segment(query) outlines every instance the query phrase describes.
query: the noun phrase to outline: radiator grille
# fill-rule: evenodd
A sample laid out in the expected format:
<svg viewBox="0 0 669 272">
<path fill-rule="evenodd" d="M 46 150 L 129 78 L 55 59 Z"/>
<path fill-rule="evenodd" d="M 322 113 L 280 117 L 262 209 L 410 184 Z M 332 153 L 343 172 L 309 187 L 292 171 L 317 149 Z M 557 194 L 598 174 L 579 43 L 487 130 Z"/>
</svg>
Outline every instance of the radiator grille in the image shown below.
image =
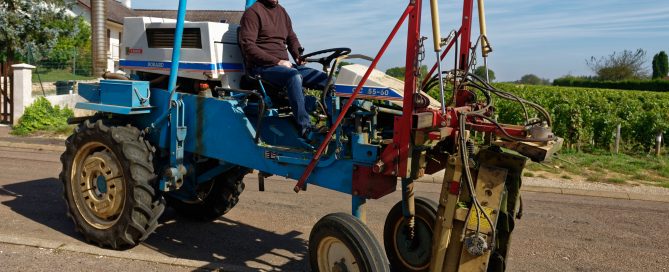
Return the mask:
<svg viewBox="0 0 669 272">
<path fill-rule="evenodd" d="M 174 43 L 175 29 L 173 28 L 154 28 L 145 30 L 147 34 L 148 48 L 172 48 Z M 202 45 L 201 32 L 200 28 L 184 28 L 182 43 L 182 48 L 193 48 L 202 49 Z"/>
</svg>

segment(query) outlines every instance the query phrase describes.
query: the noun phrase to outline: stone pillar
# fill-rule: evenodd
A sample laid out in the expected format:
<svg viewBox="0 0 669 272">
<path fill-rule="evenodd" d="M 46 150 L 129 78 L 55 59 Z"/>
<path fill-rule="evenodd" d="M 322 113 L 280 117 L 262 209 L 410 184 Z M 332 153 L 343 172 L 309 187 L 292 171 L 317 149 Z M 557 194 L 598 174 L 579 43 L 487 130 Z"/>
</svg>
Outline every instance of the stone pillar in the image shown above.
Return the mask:
<svg viewBox="0 0 669 272">
<path fill-rule="evenodd" d="M 14 78 L 13 87 L 13 95 L 12 99 L 13 105 L 13 125 L 16 125 L 21 117 L 24 113 L 25 107 L 29 106 L 33 102 L 32 95 L 32 70 L 37 67 L 27 64 L 23 63 L 21 64 L 12 65 Z"/>
</svg>

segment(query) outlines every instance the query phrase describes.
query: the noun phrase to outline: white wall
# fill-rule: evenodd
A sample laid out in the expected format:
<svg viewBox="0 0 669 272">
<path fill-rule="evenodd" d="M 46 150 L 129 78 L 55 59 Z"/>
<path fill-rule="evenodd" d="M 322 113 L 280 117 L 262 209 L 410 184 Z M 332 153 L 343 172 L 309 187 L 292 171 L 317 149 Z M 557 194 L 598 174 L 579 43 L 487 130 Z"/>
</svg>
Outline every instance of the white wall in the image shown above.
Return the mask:
<svg viewBox="0 0 669 272">
<path fill-rule="evenodd" d="M 118 65 L 119 59 L 121 55 L 121 47 L 120 42 L 121 34 L 123 29 L 122 26 L 114 25 L 107 23 L 107 27 L 110 32 L 110 36 L 108 52 L 107 71 L 111 71 L 113 72 L 118 70 Z"/>
<path fill-rule="evenodd" d="M 81 102 L 88 102 L 77 94 L 71 94 L 69 95 L 53 95 L 44 97 L 54 106 L 58 106 L 61 108 L 68 108 L 74 110 L 74 116 L 76 117 L 89 116 L 94 114 L 93 111 L 78 109 L 75 108 L 76 103 Z"/>
</svg>

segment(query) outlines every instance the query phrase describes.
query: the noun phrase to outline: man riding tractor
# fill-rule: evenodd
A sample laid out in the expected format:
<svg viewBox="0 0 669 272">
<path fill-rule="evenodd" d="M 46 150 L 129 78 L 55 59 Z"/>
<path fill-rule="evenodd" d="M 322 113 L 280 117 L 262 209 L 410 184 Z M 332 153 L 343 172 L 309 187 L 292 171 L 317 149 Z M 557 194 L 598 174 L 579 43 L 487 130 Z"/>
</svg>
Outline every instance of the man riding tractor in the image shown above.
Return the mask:
<svg viewBox="0 0 669 272">
<path fill-rule="evenodd" d="M 247 72 L 285 90 L 296 122 L 299 134 L 303 139 L 307 139 L 310 133 L 316 130 L 310 119 L 303 91 L 303 86 L 312 89 L 325 90 L 328 80 L 328 75 L 322 72 L 305 66 L 306 62 L 301 55 L 303 49 L 292 27 L 292 23 L 286 10 L 275 0 L 260 0 L 247 9 L 242 18 L 239 39 L 245 62 Z M 289 62 L 288 51 L 293 58 L 296 64 Z"/>
</svg>

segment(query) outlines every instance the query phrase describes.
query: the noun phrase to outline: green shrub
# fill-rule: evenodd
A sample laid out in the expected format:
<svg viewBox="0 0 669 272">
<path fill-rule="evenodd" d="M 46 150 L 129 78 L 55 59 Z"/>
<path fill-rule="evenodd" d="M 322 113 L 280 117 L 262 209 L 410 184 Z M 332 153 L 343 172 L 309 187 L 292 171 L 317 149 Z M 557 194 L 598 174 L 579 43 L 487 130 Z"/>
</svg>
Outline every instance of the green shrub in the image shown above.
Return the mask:
<svg viewBox="0 0 669 272">
<path fill-rule="evenodd" d="M 18 125 L 14 126 L 11 134 L 18 135 L 27 135 L 37 131 L 65 132 L 70 129 L 67 123 L 67 119 L 74 116 L 73 111 L 67 108 L 62 109 L 58 106 L 52 106 L 50 102 L 43 97 L 39 97 L 29 106 L 25 108 L 24 115 L 19 120 Z"/>
</svg>

